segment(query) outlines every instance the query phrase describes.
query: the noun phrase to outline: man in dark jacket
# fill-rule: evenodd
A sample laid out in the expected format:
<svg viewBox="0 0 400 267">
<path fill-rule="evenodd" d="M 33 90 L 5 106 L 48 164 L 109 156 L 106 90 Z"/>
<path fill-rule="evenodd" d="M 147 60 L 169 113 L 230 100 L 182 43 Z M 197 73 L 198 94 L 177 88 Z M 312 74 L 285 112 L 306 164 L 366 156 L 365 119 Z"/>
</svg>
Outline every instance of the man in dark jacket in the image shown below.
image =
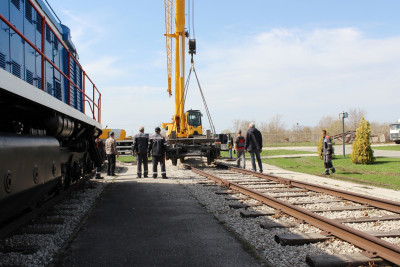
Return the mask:
<svg viewBox="0 0 400 267">
<path fill-rule="evenodd" d="M 325 170 L 325 175 L 330 175 L 329 169 L 331 169 L 332 174 L 335 173 L 335 169 L 332 163 L 332 157 L 333 151 L 331 138 L 328 136 L 326 130 L 322 130 L 322 145 L 321 150 L 320 152 L 323 157 L 324 164 Z"/>
<path fill-rule="evenodd" d="M 262 151 L 262 136 L 260 131 L 255 128 L 255 124 L 254 123 L 250 123 L 249 130 L 247 131 L 245 148 L 246 152 L 250 152 L 251 160 L 253 171 L 257 171 L 256 167 L 255 158 L 256 156 L 259 168 L 259 169 L 262 174 L 263 170 L 260 154 Z"/>
<path fill-rule="evenodd" d="M 142 172 L 142 163 L 143 165 L 143 174 L 145 178 L 148 177 L 148 160 L 147 155 L 149 139 L 147 134 L 144 133 L 144 128 L 142 125 L 139 129 L 139 133 L 134 136 L 133 151 L 134 156 L 136 153 L 137 165 L 137 174 L 138 178 L 141 178 Z"/>
<path fill-rule="evenodd" d="M 151 136 L 150 140 L 149 149 L 149 157 L 151 153 L 152 155 L 153 177 L 153 178 L 157 178 L 157 166 L 159 162 L 160 164 L 161 170 L 161 174 L 163 179 L 167 179 L 166 173 L 165 162 L 166 141 L 164 137 L 160 134 L 161 130 L 158 126 L 155 129 L 155 134 Z"/>
</svg>

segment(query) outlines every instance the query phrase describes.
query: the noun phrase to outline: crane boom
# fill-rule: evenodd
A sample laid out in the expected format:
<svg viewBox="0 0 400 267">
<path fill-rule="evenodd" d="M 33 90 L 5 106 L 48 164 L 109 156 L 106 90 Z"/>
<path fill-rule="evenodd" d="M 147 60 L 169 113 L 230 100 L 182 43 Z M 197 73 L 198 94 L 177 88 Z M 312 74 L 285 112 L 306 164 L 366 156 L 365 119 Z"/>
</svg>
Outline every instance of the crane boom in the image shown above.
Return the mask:
<svg viewBox="0 0 400 267">
<path fill-rule="evenodd" d="M 175 33 L 172 33 L 172 13 L 173 7 L 172 0 L 165 0 L 165 15 L 166 33 L 167 59 L 168 81 L 168 91 L 171 96 L 172 92 L 171 88 L 172 64 L 172 39 L 175 39 L 175 113 L 172 119 L 172 123 L 164 123 L 162 127 L 166 126 L 170 127 L 169 132 L 174 131 L 176 132 L 177 137 L 187 137 L 186 121 L 184 107 L 185 109 L 184 93 L 185 87 L 184 89 L 185 66 L 184 62 L 185 58 L 185 0 L 175 0 Z"/>
<path fill-rule="evenodd" d="M 172 36 L 173 19 L 172 21 L 173 15 L 173 4 L 172 0 L 164 0 L 165 6 L 165 19 L 166 35 L 165 33 L 166 39 L 166 43 L 167 61 L 168 83 L 168 88 L 167 90 L 170 96 L 172 95 L 171 87 L 172 73 Z"/>
</svg>

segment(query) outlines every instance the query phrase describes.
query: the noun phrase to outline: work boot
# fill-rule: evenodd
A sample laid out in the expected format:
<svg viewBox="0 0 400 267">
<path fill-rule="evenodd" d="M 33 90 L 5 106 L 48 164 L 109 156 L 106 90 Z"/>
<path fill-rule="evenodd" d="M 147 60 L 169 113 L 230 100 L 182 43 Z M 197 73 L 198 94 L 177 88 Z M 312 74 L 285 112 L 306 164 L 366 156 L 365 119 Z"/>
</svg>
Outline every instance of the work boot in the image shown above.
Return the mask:
<svg viewBox="0 0 400 267">
<path fill-rule="evenodd" d="M 168 179 L 166 175 L 167 174 L 162 174 L 162 178 L 164 179 Z"/>
<path fill-rule="evenodd" d="M 141 178 L 141 174 L 137 174 L 137 178 Z"/>
<path fill-rule="evenodd" d="M 144 175 L 144 178 L 148 178 L 148 175 Z"/>
<path fill-rule="evenodd" d="M 157 174 L 153 174 L 153 178 L 156 179 L 157 178 Z"/>
<path fill-rule="evenodd" d="M 324 174 L 326 175 L 330 175 L 329 170 L 326 170 Z"/>
<path fill-rule="evenodd" d="M 336 172 L 335 168 L 331 168 L 331 170 L 332 174 Z"/>
</svg>

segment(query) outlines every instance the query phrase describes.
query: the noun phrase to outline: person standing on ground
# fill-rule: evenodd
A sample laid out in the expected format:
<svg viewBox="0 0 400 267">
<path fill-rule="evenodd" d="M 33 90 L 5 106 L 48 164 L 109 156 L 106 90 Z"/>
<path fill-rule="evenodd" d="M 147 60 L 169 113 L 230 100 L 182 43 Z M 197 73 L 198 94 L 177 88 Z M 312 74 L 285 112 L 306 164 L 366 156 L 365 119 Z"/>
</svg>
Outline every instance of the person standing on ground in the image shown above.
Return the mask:
<svg viewBox="0 0 400 267">
<path fill-rule="evenodd" d="M 142 125 L 139 129 L 139 133 L 134 136 L 133 151 L 134 154 L 136 154 L 137 166 L 137 174 L 138 178 L 141 178 L 142 174 L 142 164 L 143 166 L 143 174 L 144 178 L 148 178 L 148 158 L 147 156 L 149 139 L 147 134 L 144 133 L 144 128 Z"/>
<path fill-rule="evenodd" d="M 256 156 L 259 168 L 259 169 L 262 174 L 263 170 L 260 154 L 262 151 L 262 137 L 261 133 L 257 128 L 256 130 L 255 125 L 252 121 L 249 126 L 249 131 L 248 129 L 245 141 L 245 151 L 250 153 L 252 166 L 253 171 L 257 171 L 256 167 L 255 158 Z"/>
<path fill-rule="evenodd" d="M 106 141 L 105 145 L 107 161 L 108 161 L 107 175 L 111 176 L 115 176 L 115 169 L 116 161 L 116 157 L 119 157 L 119 154 L 116 148 L 116 141 L 114 138 L 114 132 L 111 132 L 109 137 Z"/>
<path fill-rule="evenodd" d="M 232 159 L 233 157 L 232 153 L 233 145 L 233 139 L 230 134 L 226 134 L 227 138 L 227 143 L 229 151 L 229 158 Z"/>
<path fill-rule="evenodd" d="M 332 153 L 333 155 L 332 143 L 331 138 L 327 135 L 326 130 L 322 130 L 322 147 L 320 152 L 323 157 L 324 164 L 325 170 L 325 175 L 330 175 L 329 169 L 331 169 L 332 174 L 335 173 L 335 169 L 332 163 Z"/>
<path fill-rule="evenodd" d="M 161 174 L 163 179 L 167 179 L 166 172 L 165 162 L 166 142 L 165 138 L 160 134 L 161 130 L 158 126 L 155 129 L 155 134 L 151 136 L 150 140 L 149 149 L 149 157 L 151 153 L 152 155 L 152 162 L 153 174 L 153 178 L 157 178 L 157 168 L 159 162 L 160 164 L 161 170 Z"/>
<path fill-rule="evenodd" d="M 242 167 L 244 170 L 246 166 L 245 155 L 245 139 L 241 134 L 241 130 L 238 130 L 236 139 L 235 140 L 234 147 L 236 151 L 237 157 L 237 161 L 236 159 L 237 165 L 238 167 Z"/>
</svg>

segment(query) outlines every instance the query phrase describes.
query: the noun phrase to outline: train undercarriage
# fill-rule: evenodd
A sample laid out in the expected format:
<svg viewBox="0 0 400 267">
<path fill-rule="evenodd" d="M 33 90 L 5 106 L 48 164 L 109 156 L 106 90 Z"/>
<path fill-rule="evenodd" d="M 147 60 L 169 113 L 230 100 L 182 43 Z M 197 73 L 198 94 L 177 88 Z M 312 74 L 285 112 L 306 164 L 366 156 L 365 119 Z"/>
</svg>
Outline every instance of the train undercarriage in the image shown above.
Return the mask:
<svg viewBox="0 0 400 267">
<path fill-rule="evenodd" d="M 95 139 L 101 132 L 98 128 L 57 111 L 6 91 L 0 88 L 0 147 L 0 223 L 33 206 L 50 195 L 62 190 L 94 170 L 96 166 L 101 167 L 103 160 L 96 146 Z"/>
<path fill-rule="evenodd" d="M 177 165 L 178 159 L 182 162 L 184 161 L 185 157 L 203 157 L 207 158 L 207 164 L 211 165 L 214 160 L 220 156 L 220 151 L 219 144 L 216 139 L 211 138 L 197 137 L 192 138 L 169 138 L 167 142 L 167 146 L 166 159 L 171 159 L 172 164 L 175 166 Z"/>
</svg>

